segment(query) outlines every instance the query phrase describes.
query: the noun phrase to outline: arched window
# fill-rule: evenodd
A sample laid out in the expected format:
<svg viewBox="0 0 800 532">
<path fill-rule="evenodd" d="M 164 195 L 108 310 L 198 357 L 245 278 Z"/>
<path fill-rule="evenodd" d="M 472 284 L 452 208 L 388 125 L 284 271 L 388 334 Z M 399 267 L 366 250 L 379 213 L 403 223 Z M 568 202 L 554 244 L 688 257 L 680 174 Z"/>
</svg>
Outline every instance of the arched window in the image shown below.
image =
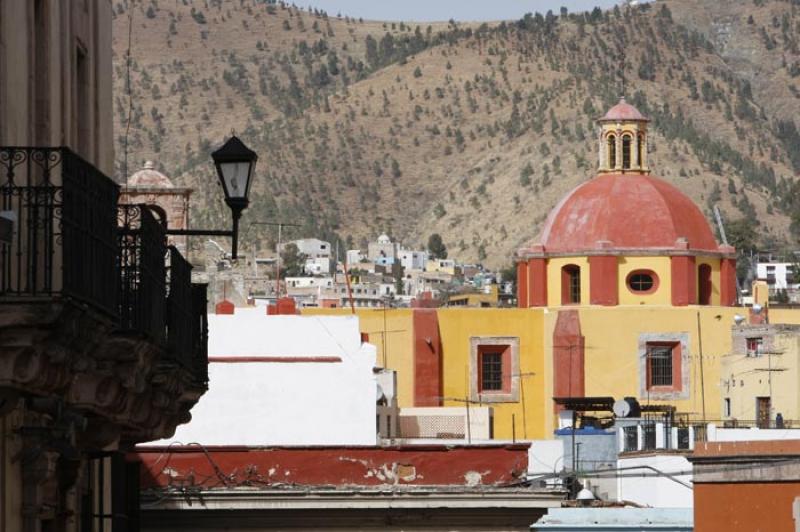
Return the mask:
<svg viewBox="0 0 800 532">
<path fill-rule="evenodd" d="M 563 266 L 561 278 L 562 282 L 562 305 L 580 304 L 581 300 L 581 290 L 580 267 L 576 265 L 571 264 Z"/>
<path fill-rule="evenodd" d="M 608 168 L 616 168 L 616 136 L 612 134 L 607 137 L 608 147 Z"/>
<path fill-rule="evenodd" d="M 638 137 L 637 148 L 637 156 L 638 166 L 642 169 L 644 166 L 643 154 L 644 136 L 640 134 Z"/>
<path fill-rule="evenodd" d="M 701 264 L 698 270 L 698 305 L 711 305 L 712 284 L 712 280 L 711 276 L 712 272 L 711 267 L 707 264 Z"/>
<path fill-rule="evenodd" d="M 631 157 L 632 153 L 631 150 L 632 146 L 631 145 L 632 137 L 629 135 L 624 135 L 622 138 L 622 167 L 626 170 L 631 168 Z"/>
</svg>

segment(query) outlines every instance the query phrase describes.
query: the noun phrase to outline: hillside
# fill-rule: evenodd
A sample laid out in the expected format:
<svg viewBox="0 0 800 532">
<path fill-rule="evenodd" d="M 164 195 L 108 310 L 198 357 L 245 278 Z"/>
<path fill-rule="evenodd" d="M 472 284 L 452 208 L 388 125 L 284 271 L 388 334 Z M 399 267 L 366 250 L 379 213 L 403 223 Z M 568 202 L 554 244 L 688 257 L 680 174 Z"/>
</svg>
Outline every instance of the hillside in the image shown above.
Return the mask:
<svg viewBox="0 0 800 532">
<path fill-rule="evenodd" d="M 304 225 L 289 236 L 338 235 L 349 247 L 386 230 L 408 245 L 421 245 L 433 231 L 441 233 L 453 256 L 498 267 L 507 264 L 517 246 L 535 237 L 548 210 L 570 189 L 593 175 L 596 153 L 594 119 L 617 100 L 620 90 L 620 50 L 626 50 L 627 97 L 654 121 L 650 155 L 654 173 L 678 185 L 707 211 L 718 203 L 737 243 L 749 241 L 755 228 L 763 246 L 779 248 L 788 244 L 791 215 L 800 211 L 794 175 L 800 167 L 800 138 L 792 118 L 798 110 L 798 9 L 787 1 L 733 0 L 722 6 L 712 0 L 672 0 L 633 8 L 573 15 L 526 16 L 523 20 L 479 25 L 367 22 L 253 0 L 235 2 L 142 0 L 129 12 L 125 1 L 115 4 L 115 118 L 119 180 L 123 179 L 125 125 L 127 121 L 126 60 L 129 22 L 132 16 L 131 78 L 132 118 L 128 144 L 129 175 L 150 158 L 178 183 L 197 187 L 192 221 L 197 227 L 226 220 L 208 153 L 233 129 L 259 153 L 259 176 L 244 221 L 290 220 Z M 256 225 L 246 236 L 271 247 L 273 231 Z"/>
</svg>

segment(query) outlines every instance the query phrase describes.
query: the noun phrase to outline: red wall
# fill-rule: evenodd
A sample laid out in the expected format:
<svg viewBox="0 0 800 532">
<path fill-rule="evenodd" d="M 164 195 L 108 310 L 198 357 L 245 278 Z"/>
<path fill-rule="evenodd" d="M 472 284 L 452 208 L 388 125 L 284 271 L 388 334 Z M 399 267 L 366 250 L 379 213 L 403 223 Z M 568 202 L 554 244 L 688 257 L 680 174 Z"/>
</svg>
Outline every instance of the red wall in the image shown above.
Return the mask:
<svg viewBox="0 0 800 532">
<path fill-rule="evenodd" d="M 528 266 L 527 262 L 521 261 L 517 263 L 517 290 L 518 308 L 528 308 Z"/>
<path fill-rule="evenodd" d="M 672 256 L 671 261 L 672 293 L 672 304 L 676 306 L 682 306 L 697 304 L 697 277 L 695 256 Z"/>
<path fill-rule="evenodd" d="M 579 314 L 577 310 L 561 310 L 558 314 L 553 336 L 554 397 L 581 397 L 585 395 L 584 374 L 585 370 L 584 359 L 584 338 L 581 333 Z"/>
<path fill-rule="evenodd" d="M 547 260 L 543 258 L 534 258 L 529 261 L 529 294 L 528 298 L 529 306 L 534 307 L 543 307 L 547 306 Z"/>
<path fill-rule="evenodd" d="M 694 483 L 694 532 L 778 532 L 795 530 L 792 512 L 792 504 L 795 498 L 800 496 L 800 482 L 776 482 L 772 483 L 722 483 Z"/>
<path fill-rule="evenodd" d="M 129 460 L 140 460 L 142 464 L 141 488 L 190 486 L 219 487 L 248 486 L 253 487 L 290 484 L 314 486 L 371 486 L 388 484 L 401 485 L 466 485 L 476 472 L 481 475 L 481 485 L 503 485 L 515 482 L 525 475 L 528 464 L 528 443 L 485 446 L 342 447 L 273 448 L 214 447 L 206 448 L 207 454 L 199 446 L 140 449 L 129 455 Z"/>
<path fill-rule="evenodd" d="M 590 303 L 594 305 L 614 306 L 618 304 L 619 299 L 618 294 L 618 266 L 617 257 L 613 256 L 590 256 L 589 261 L 590 283 Z"/>
<path fill-rule="evenodd" d="M 436 309 L 413 309 L 414 350 L 414 407 L 442 406 L 442 347 L 439 332 L 438 315 Z"/>
</svg>

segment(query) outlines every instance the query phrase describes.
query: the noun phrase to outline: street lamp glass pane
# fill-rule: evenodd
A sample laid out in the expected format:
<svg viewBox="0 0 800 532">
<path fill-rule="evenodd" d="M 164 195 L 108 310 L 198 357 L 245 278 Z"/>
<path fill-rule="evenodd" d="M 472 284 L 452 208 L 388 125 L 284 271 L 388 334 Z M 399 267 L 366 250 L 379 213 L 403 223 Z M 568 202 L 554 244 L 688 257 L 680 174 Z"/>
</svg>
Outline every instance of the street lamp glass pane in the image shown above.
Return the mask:
<svg viewBox="0 0 800 532">
<path fill-rule="evenodd" d="M 226 163 L 221 163 L 221 170 L 226 183 L 226 187 L 230 198 L 245 198 L 247 190 L 247 182 L 250 165 L 250 162 L 228 162 Z"/>
</svg>

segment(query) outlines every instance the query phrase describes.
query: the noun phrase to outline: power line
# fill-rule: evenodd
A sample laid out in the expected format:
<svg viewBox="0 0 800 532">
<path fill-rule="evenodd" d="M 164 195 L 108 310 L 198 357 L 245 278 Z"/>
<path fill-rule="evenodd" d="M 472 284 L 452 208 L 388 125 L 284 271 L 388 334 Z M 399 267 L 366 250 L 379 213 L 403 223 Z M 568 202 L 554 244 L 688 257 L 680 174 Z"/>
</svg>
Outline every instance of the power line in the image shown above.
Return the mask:
<svg viewBox="0 0 800 532">
<path fill-rule="evenodd" d="M 129 9 L 129 15 L 128 42 L 126 58 L 126 91 L 128 98 L 128 112 L 124 142 L 124 156 L 123 177 L 124 183 L 127 187 L 128 173 L 128 158 L 129 136 L 133 105 L 132 101 L 131 78 L 131 63 L 132 35 L 134 6 L 135 0 L 130 0 Z"/>
</svg>

